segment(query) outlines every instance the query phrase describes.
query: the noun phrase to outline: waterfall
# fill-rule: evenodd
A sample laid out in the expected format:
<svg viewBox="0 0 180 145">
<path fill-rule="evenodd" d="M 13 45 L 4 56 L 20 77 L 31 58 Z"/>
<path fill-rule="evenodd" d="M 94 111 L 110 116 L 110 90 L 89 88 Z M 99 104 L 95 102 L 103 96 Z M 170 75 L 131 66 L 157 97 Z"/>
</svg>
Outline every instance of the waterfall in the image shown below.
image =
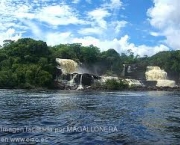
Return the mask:
<svg viewBox="0 0 180 145">
<path fill-rule="evenodd" d="M 131 73 L 132 72 L 131 67 L 132 66 L 128 66 L 127 71 L 129 73 Z"/>
<path fill-rule="evenodd" d="M 143 86 L 143 85 L 139 80 L 133 79 L 125 79 L 126 82 L 127 80 L 128 85 L 131 86 Z"/>
<path fill-rule="evenodd" d="M 63 74 L 66 74 L 75 73 L 73 72 L 77 71 L 78 64 L 74 61 L 70 59 L 64 59 L 56 58 L 56 62 L 59 64 Z"/>
<path fill-rule="evenodd" d="M 82 84 L 82 80 L 83 74 L 81 74 L 80 79 L 80 83 L 77 89 L 78 90 L 84 89 Z"/>
<path fill-rule="evenodd" d="M 74 74 L 72 78 L 69 82 L 70 86 L 74 86 L 74 82 L 76 82 L 74 80 L 78 74 L 75 74 L 75 76 Z"/>
<path fill-rule="evenodd" d="M 167 78 L 167 72 L 165 72 L 165 71 L 160 69 L 160 67 L 156 66 L 147 66 L 147 70 L 145 74 L 146 78 L 146 80 L 154 81 L 159 80 L 166 80 Z"/>
<path fill-rule="evenodd" d="M 124 78 L 126 74 L 126 64 L 123 64 L 123 68 L 122 75 Z"/>
<path fill-rule="evenodd" d="M 94 77 L 95 76 L 91 75 L 92 81 L 90 82 L 94 83 Z"/>
<path fill-rule="evenodd" d="M 157 81 L 157 85 L 155 86 L 162 87 L 173 87 L 177 86 L 175 85 L 175 81 L 171 80 L 168 80 L 167 77 L 167 72 L 164 72 L 166 71 L 160 69 L 160 67 L 156 66 L 147 66 L 147 69 L 145 73 L 146 79 L 148 81 Z"/>
</svg>

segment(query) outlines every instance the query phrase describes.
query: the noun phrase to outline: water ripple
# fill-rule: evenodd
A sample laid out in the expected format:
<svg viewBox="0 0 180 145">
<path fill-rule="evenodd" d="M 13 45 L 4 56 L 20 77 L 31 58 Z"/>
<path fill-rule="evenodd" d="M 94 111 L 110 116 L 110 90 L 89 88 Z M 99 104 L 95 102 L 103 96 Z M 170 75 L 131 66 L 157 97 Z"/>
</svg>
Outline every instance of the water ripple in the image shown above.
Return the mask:
<svg viewBox="0 0 180 145">
<path fill-rule="evenodd" d="M 95 92 L 51 91 L 41 91 L 11 90 L 0 90 L 0 137 L 17 137 L 46 138 L 47 144 L 71 144 L 75 145 L 84 144 L 88 145 L 95 144 L 111 145 L 128 144 L 178 144 L 180 141 L 180 92 L 165 92 L 161 91 L 141 92 Z M 18 132 L 12 133 L 12 130 L 8 131 L 4 131 L 3 129 L 13 128 L 16 129 L 21 127 L 28 129 L 30 131 L 25 130 Z M 117 130 L 112 131 L 112 128 L 116 128 Z"/>
</svg>

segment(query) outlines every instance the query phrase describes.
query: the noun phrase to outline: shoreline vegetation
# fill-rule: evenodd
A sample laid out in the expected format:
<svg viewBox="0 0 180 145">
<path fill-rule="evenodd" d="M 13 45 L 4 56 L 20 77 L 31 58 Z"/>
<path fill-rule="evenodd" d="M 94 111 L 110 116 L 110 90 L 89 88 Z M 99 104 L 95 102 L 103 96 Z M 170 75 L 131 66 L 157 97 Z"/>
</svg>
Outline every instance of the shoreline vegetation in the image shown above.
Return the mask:
<svg viewBox="0 0 180 145">
<path fill-rule="evenodd" d="M 69 44 L 61 44 L 54 46 L 47 46 L 46 42 L 34 40 L 30 38 L 23 38 L 16 41 L 16 42 L 9 40 L 4 41 L 4 45 L 0 49 L 0 88 L 3 89 L 44 89 L 59 89 L 59 88 L 55 81 L 57 73 L 55 58 L 59 58 L 66 59 L 71 59 L 86 66 L 87 70 L 91 70 L 91 74 L 95 73 L 100 76 L 103 75 L 115 76 L 120 77 L 121 73 L 123 69 L 123 64 L 136 64 L 138 71 L 145 71 L 146 67 L 150 65 L 158 66 L 165 70 L 169 74 L 168 78 L 175 80 L 177 85 L 179 85 L 180 71 L 180 50 L 172 51 L 166 51 L 160 52 L 150 57 L 146 56 L 142 56 L 136 55 L 130 49 L 126 52 L 119 54 L 116 50 L 112 49 L 107 49 L 107 51 L 100 52 L 100 49 L 92 45 L 88 46 L 83 46 L 79 43 Z M 131 90 L 135 91 L 154 90 L 168 90 L 172 91 L 175 90 L 179 91 L 180 87 L 168 88 L 170 87 L 128 87 L 127 84 L 121 82 L 117 82 L 110 80 L 105 83 L 105 85 L 98 85 L 96 84 L 84 89 L 84 91 L 89 90 Z"/>
</svg>

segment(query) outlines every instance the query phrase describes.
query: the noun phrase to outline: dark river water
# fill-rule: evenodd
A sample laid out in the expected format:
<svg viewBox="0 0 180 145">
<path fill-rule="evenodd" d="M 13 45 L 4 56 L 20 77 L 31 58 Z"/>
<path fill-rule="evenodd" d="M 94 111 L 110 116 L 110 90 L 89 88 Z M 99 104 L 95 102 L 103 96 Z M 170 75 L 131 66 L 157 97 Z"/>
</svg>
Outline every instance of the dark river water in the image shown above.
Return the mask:
<svg viewBox="0 0 180 145">
<path fill-rule="evenodd" d="M 55 144 L 60 145 L 110 145 L 133 144 L 148 144 L 152 145 L 157 144 L 180 144 L 180 92 L 153 91 L 141 92 L 78 92 L 74 91 L 69 92 L 61 91 L 41 91 L 9 90 L 0 90 L 0 144 L 38 144 L 51 145 Z"/>
</svg>

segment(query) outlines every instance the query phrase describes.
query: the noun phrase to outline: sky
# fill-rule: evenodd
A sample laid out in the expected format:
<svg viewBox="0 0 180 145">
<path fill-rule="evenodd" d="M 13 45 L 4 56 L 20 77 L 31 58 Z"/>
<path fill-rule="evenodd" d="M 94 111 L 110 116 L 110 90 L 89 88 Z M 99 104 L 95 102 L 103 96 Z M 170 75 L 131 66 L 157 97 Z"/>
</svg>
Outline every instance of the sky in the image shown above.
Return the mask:
<svg viewBox="0 0 180 145">
<path fill-rule="evenodd" d="M 115 49 L 118 53 L 126 53 L 130 48 L 135 55 L 145 56 L 146 55 L 150 56 L 155 54 L 160 51 L 179 50 L 180 48 L 180 12 L 178 9 L 180 6 L 180 0 L 0 0 L 0 45 L 3 45 L 3 40 L 9 39 L 13 40 L 17 40 L 20 38 L 32 38 L 36 40 L 43 40 L 50 46 L 61 44 L 74 43 L 81 43 L 85 46 L 93 45 L 99 47 L 101 51 L 105 51 L 111 48 Z"/>
</svg>

